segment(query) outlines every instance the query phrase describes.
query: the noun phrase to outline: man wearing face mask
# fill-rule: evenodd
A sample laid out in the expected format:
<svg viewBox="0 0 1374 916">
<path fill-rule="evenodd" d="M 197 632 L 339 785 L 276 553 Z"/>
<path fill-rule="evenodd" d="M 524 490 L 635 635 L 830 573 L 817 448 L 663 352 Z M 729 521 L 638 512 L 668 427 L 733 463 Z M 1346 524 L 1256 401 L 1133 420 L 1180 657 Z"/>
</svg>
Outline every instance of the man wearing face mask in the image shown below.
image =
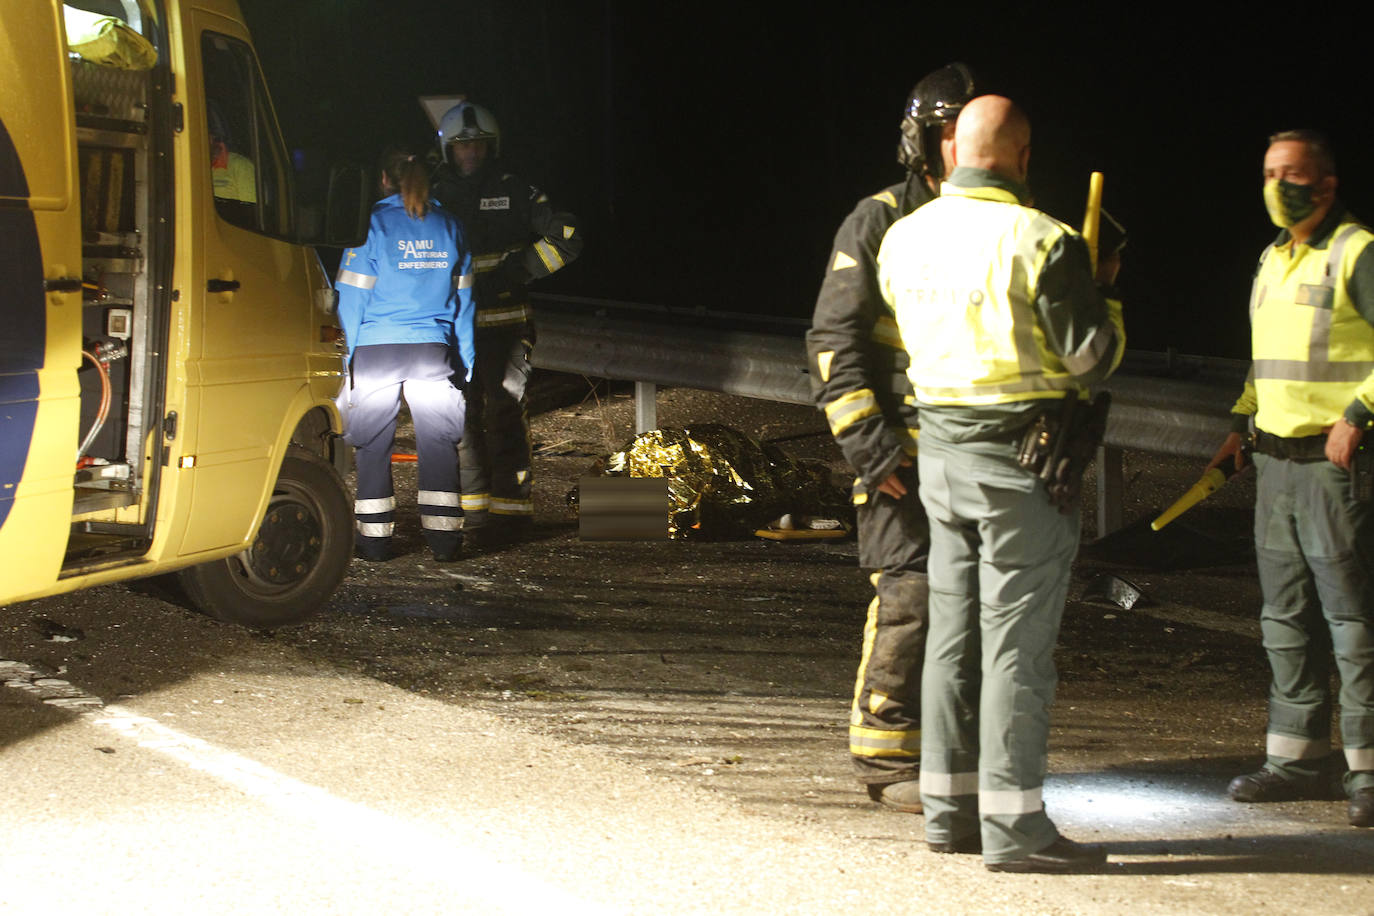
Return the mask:
<svg viewBox="0 0 1374 916">
<path fill-rule="evenodd" d="M 1340 678 L 1341 729 L 1348 771 L 1344 777 L 1350 825 L 1374 828 L 1374 504 L 1367 496 L 1368 454 L 1363 449 L 1374 411 L 1374 234 L 1347 212 L 1336 197 L 1337 177 L 1329 143 L 1316 131 L 1300 130 L 1274 134 L 1264 158 L 1264 201 L 1272 221 L 1283 230 L 1262 253 L 1250 297 L 1253 364 L 1242 395 L 1232 409 L 1233 429 L 1208 467 L 1230 461 L 1239 469 L 1244 463 L 1243 438 L 1251 434 L 1258 478 L 1254 536 L 1263 597 L 1262 634 L 1272 673 L 1264 767 L 1260 771 L 1234 778 L 1228 790 L 1235 801 L 1259 802 L 1328 797 L 1341 761 L 1331 755 L 1329 678 L 1333 653 Z"/>
</svg>

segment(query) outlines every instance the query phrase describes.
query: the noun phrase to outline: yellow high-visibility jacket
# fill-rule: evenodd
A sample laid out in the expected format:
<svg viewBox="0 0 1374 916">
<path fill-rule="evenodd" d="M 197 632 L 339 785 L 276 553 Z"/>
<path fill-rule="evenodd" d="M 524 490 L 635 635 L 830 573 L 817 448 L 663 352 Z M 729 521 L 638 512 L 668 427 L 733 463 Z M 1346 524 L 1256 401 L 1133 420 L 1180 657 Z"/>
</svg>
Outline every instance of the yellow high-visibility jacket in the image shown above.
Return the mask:
<svg viewBox="0 0 1374 916">
<path fill-rule="evenodd" d="M 1114 370 L 1124 353 L 1125 339 L 1120 302 L 1104 297 L 1094 283 L 1086 245 L 1074 229 L 1021 202 L 1025 189 L 989 171 L 960 167 L 943 183 L 940 197 L 894 224 L 886 236 L 878 256 L 880 289 L 886 302 L 891 306 L 910 355 L 909 373 L 918 405 L 980 407 L 1061 397 L 1102 380 Z"/>
<path fill-rule="evenodd" d="M 1344 415 L 1354 424 L 1365 428 L 1374 418 L 1374 261 L 1374 234 L 1337 205 L 1306 242 L 1294 246 L 1286 229 L 1261 255 L 1251 292 L 1252 367 L 1243 392 L 1232 413 L 1253 416 L 1257 429 L 1280 437 L 1316 436 Z"/>
</svg>

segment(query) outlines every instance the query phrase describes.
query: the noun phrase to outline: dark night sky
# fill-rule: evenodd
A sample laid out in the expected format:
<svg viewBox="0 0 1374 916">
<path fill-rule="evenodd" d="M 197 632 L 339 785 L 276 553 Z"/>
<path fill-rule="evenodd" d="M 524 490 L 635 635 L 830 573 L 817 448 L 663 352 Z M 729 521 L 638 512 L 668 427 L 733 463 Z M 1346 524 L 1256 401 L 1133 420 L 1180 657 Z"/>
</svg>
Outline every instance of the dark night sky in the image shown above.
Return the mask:
<svg viewBox="0 0 1374 916">
<path fill-rule="evenodd" d="M 1365 52 L 1353 23 L 1277 22 L 1242 13 L 1230 21 L 1195 7 L 1139 6 L 1136 12 L 1050 13 L 1042 6 L 997 16 L 959 10 L 942 25 L 927 21 L 930 4 L 849 4 L 798 19 L 795 5 L 702 4 L 686 6 L 571 0 L 417 0 L 385 4 L 368 0 L 242 0 L 289 143 L 371 158 L 388 141 L 431 143 L 430 125 L 416 101 L 419 95 L 462 92 L 493 110 L 502 127 L 506 164 L 581 218 L 589 241 L 582 259 L 540 287 L 546 291 L 639 302 L 805 318 L 810 312 L 834 231 L 857 198 L 898 180 L 896 128 L 907 92 L 921 75 L 951 60 L 964 60 L 982 76 L 984 87 L 1010 95 L 1028 110 L 1033 124 L 1031 183 L 1041 209 L 1080 225 L 1090 171 L 1105 172 L 1104 203 L 1131 233 L 1122 278 L 1131 348 L 1244 357 L 1245 301 L 1255 256 L 1274 233 L 1260 203 L 1260 167 L 1266 136 L 1276 130 L 1309 125 L 1329 131 L 1342 169 L 1342 196 L 1356 213 L 1374 213 L 1374 177 L 1354 164 L 1374 161 L 1374 120 L 1367 112 Z"/>
</svg>

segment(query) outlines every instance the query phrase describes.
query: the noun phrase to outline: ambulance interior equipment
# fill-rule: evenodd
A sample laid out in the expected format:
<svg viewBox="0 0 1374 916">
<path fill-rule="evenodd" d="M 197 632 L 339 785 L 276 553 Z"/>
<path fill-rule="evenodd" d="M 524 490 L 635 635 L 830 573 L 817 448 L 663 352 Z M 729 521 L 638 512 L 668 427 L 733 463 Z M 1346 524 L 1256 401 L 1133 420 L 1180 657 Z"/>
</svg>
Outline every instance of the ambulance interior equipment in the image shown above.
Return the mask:
<svg viewBox="0 0 1374 916">
<path fill-rule="evenodd" d="M 145 487 L 153 482 L 141 479 L 145 465 L 155 474 L 158 462 L 143 462 L 144 444 L 162 416 L 156 396 L 161 387 L 156 357 L 165 338 L 165 316 L 154 315 L 151 287 L 166 255 L 158 251 L 152 222 L 159 209 L 172 205 L 150 174 L 154 140 L 150 127 L 150 81 L 157 57 L 154 42 L 142 34 L 146 23 L 137 2 L 85 1 L 64 6 L 75 111 L 82 232 L 82 348 L 80 432 L 77 466 L 71 554 L 94 553 L 133 547 L 122 534 L 138 539 L 143 526 L 108 521 L 108 510 L 137 504 Z M 104 520 L 79 521 L 98 512 Z"/>
</svg>

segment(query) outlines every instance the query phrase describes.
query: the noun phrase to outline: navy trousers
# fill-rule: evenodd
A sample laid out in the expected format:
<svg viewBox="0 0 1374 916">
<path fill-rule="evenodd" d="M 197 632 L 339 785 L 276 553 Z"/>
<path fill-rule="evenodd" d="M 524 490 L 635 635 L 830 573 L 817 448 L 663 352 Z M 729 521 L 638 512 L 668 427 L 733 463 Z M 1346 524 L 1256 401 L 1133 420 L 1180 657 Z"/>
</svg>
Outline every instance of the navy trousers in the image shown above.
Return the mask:
<svg viewBox="0 0 1374 916">
<path fill-rule="evenodd" d="M 464 434 L 465 406 L 463 392 L 455 385 L 451 347 L 441 343 L 362 345 L 353 352 L 346 440 L 354 446 L 357 471 L 355 510 L 358 549 L 365 556 L 384 557 L 394 529 L 395 502 L 391 458 L 400 403 L 403 395 L 414 423 L 419 477 L 417 500 L 424 537 L 435 554 L 450 555 L 460 546 L 463 517 L 459 498 L 457 446 Z"/>
</svg>

